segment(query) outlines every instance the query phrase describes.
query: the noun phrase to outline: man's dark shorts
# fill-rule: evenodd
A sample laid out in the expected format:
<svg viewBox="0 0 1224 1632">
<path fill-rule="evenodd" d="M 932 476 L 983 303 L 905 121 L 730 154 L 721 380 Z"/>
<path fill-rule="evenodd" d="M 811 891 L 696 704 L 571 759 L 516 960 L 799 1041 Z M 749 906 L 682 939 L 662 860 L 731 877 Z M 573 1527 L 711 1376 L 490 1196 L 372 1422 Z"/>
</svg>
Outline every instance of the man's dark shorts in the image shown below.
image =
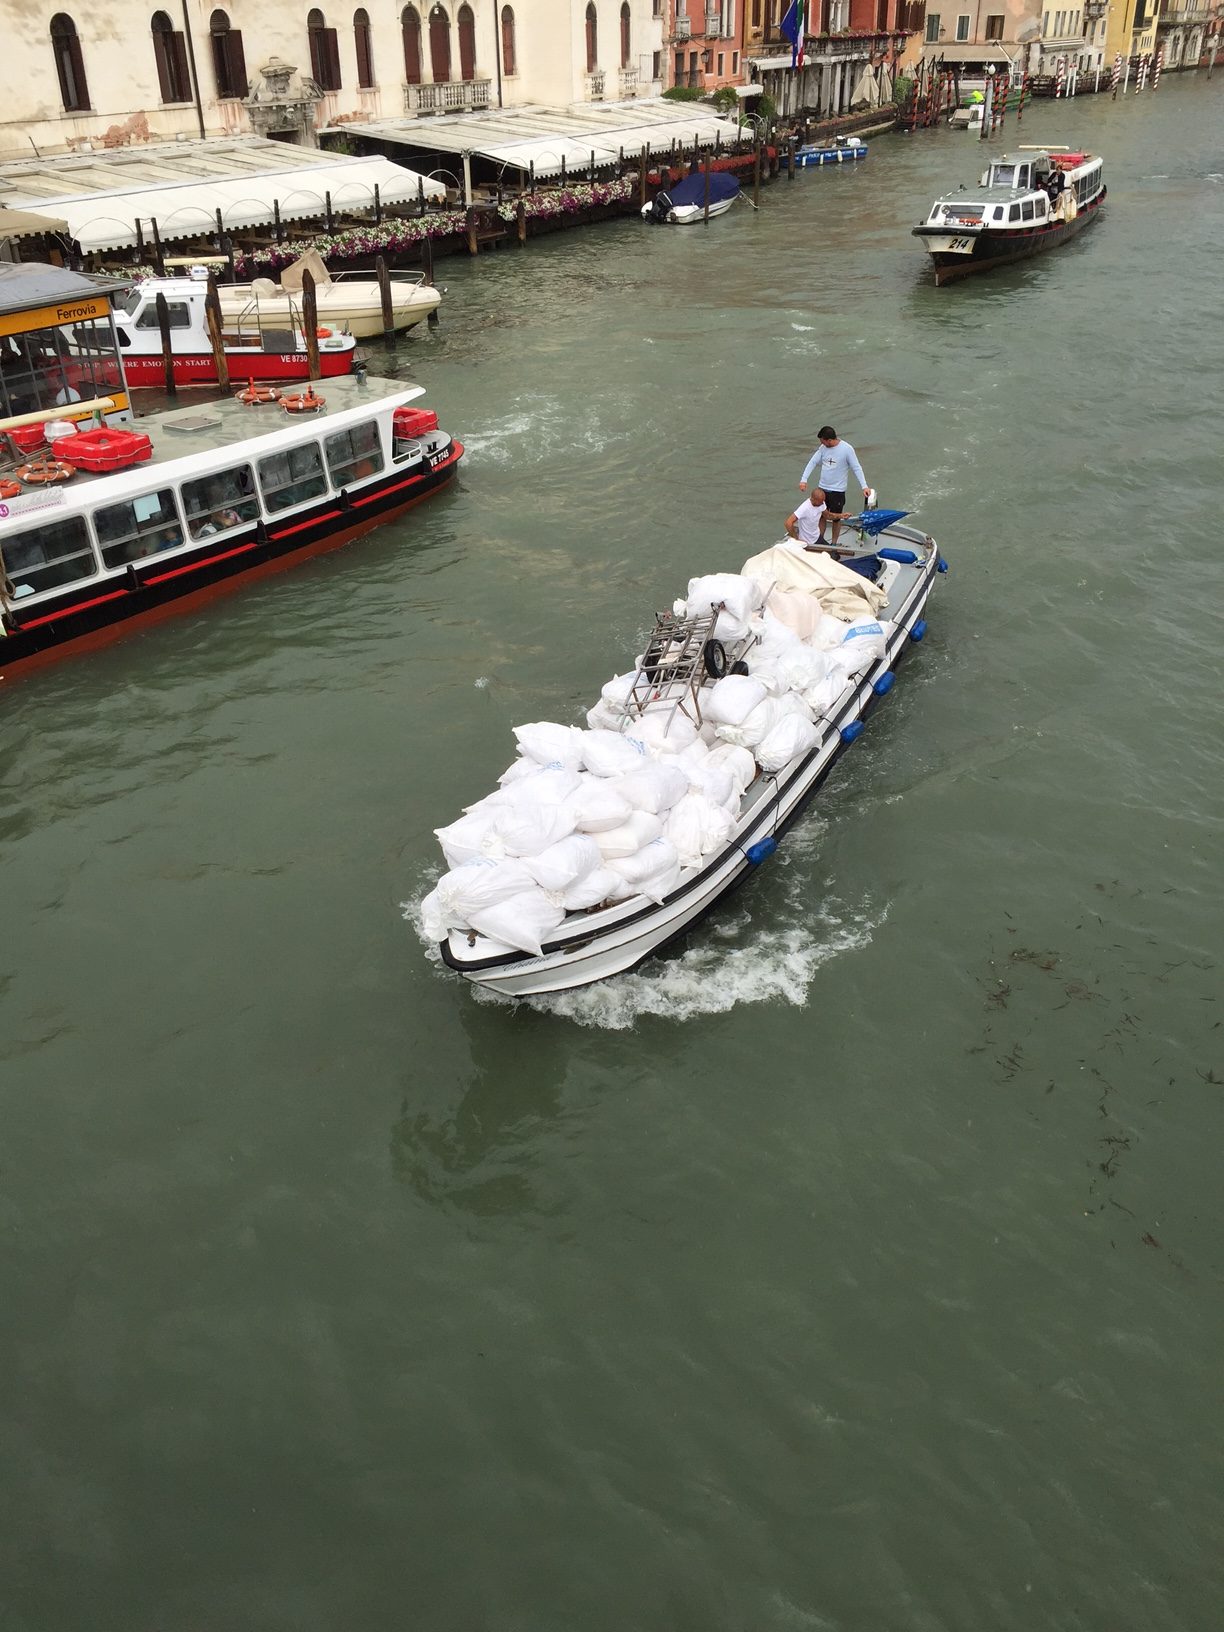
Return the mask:
<svg viewBox="0 0 1224 1632">
<path fill-rule="evenodd" d="M 824 490 L 827 509 L 831 517 L 844 513 L 846 492 L 835 492 Z"/>
</svg>

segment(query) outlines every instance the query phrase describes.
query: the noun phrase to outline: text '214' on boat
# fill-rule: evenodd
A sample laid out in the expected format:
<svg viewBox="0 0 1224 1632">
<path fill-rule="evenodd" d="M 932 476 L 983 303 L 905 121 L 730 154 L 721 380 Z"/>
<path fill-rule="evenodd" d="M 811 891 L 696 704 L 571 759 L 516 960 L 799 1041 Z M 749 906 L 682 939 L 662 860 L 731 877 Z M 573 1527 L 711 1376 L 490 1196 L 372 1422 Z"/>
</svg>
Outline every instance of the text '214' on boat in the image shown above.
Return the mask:
<svg viewBox="0 0 1224 1632">
<path fill-rule="evenodd" d="M 569 990 L 630 970 L 688 929 L 768 857 L 840 754 L 864 731 L 864 715 L 890 690 L 902 656 L 925 635 L 924 610 L 937 574 L 947 569 L 932 538 L 899 522 L 905 512 L 873 512 L 859 517 L 861 571 L 787 540 L 748 560 L 739 571 L 690 580 L 686 597 L 657 619 L 635 667 L 611 680 L 586 716 L 586 728 L 544 721 L 516 728 L 519 758 L 500 776 L 498 788 L 437 834 L 449 868 L 419 907 L 423 938 L 439 946 L 443 962 L 475 984 L 515 997 Z"/>
<path fill-rule="evenodd" d="M 398 516 L 449 482 L 464 451 L 438 424 L 435 412 L 412 405 L 425 391 L 394 382 L 348 376 L 292 393 L 252 384 L 229 400 L 142 417 L 136 429 L 47 424 L 47 411 L 0 421 L 0 447 L 7 441 L 12 455 L 0 464 L 0 669 L 4 672 L 112 638 L 134 624 L 195 604 L 244 575 L 259 576 L 345 543 Z"/>
<path fill-rule="evenodd" d="M 911 229 L 922 240 L 934 263 L 937 285 L 1036 255 L 1065 243 L 1098 217 L 1106 198 L 1102 158 L 1058 148 L 1021 148 L 1019 154 L 994 159 L 983 176 L 977 193 L 964 190 L 934 202 L 925 221 Z"/>
</svg>

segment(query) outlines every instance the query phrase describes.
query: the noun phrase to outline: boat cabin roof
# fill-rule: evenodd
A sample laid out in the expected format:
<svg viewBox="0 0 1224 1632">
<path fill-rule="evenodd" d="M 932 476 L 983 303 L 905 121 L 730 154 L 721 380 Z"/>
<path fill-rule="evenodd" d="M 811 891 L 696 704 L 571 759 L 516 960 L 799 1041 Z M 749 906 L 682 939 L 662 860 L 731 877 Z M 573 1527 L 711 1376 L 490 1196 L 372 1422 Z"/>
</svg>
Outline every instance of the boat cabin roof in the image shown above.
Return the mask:
<svg viewBox="0 0 1224 1632">
<path fill-rule="evenodd" d="M 156 486 L 149 474 L 156 468 L 195 459 L 200 473 L 226 466 L 232 451 L 247 459 L 261 458 L 314 437 L 336 420 L 347 423 L 390 410 L 424 395 L 426 388 L 374 377 L 341 376 L 323 381 L 319 392 L 326 405 L 319 411 L 302 415 L 289 414 L 277 403 L 246 405 L 234 397 L 142 416 L 126 427 L 151 437 L 152 458 L 110 473 L 79 472 L 59 488 L 68 503 L 88 490 L 90 503 L 101 496 L 117 500 Z M 16 509 L 0 525 L 0 533 L 27 518 Z M 192 468 L 173 472 L 176 477 L 193 475 Z"/>
</svg>

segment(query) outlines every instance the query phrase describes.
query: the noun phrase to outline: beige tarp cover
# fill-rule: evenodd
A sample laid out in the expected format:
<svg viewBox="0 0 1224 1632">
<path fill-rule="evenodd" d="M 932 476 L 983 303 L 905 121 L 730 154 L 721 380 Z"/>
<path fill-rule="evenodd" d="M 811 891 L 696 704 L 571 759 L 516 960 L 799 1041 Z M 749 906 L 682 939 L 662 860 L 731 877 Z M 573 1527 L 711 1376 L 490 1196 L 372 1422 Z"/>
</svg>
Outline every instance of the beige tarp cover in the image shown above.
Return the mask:
<svg viewBox="0 0 1224 1632">
<path fill-rule="evenodd" d="M 302 274 L 306 271 L 310 272 L 317 288 L 331 283 L 331 277 L 321 257 L 315 249 L 311 248 L 281 272 L 281 285 L 285 289 L 300 293 L 302 289 Z"/>
<path fill-rule="evenodd" d="M 786 544 L 780 544 L 748 560 L 741 569 L 742 574 L 776 586 L 767 603 L 771 611 L 804 638 L 809 638 L 822 611 L 848 622 L 878 613 L 887 600 L 885 591 L 824 553 L 799 551 Z"/>
</svg>

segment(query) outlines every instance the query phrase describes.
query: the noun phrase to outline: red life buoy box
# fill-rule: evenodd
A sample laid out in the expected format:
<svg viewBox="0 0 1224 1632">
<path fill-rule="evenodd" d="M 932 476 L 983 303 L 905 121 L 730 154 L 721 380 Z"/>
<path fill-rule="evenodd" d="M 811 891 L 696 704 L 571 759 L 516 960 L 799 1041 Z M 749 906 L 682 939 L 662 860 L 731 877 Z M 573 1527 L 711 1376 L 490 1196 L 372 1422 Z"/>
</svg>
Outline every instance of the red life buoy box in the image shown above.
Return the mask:
<svg viewBox="0 0 1224 1632">
<path fill-rule="evenodd" d="M 417 438 L 438 429 L 438 417 L 435 411 L 409 406 L 403 406 L 393 411 L 393 428 L 395 436 L 402 438 Z"/>
<path fill-rule="evenodd" d="M 83 470 L 96 473 L 118 470 L 151 459 L 152 445 L 149 437 L 141 433 L 105 428 L 98 428 L 59 439 L 56 446 L 56 456 Z"/>
<path fill-rule="evenodd" d="M 33 453 L 45 445 L 45 430 L 41 423 L 27 426 L 17 427 L 7 433 L 15 448 L 24 453 Z"/>
</svg>

